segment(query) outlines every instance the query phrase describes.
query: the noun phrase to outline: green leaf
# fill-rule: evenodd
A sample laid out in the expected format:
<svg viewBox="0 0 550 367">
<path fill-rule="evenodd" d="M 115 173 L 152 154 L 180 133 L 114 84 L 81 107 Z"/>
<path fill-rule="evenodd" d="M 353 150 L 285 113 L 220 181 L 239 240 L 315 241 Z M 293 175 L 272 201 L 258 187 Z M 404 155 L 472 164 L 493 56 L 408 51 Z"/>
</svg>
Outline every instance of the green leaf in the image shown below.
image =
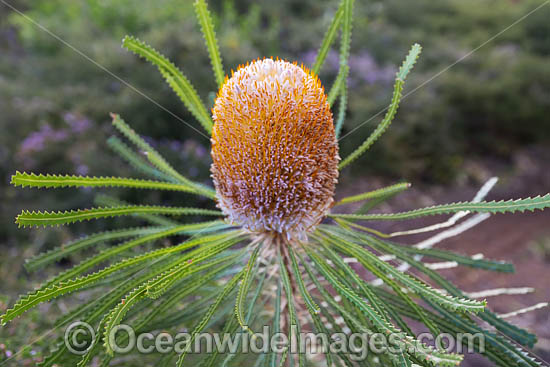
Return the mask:
<svg viewBox="0 0 550 367">
<path fill-rule="evenodd" d="M 461 265 L 469 266 L 469 267 L 487 270 L 514 273 L 514 267 L 512 263 L 508 263 L 501 261 L 486 259 L 475 259 L 471 257 L 454 253 L 453 252 L 437 249 L 422 249 L 410 246 L 396 244 L 384 241 L 386 243 L 399 248 L 398 249 L 407 253 L 419 255 L 450 261 L 454 261 Z"/>
<path fill-rule="evenodd" d="M 291 283 L 287 267 L 280 252 L 280 247 L 278 250 L 279 270 L 284 290 L 286 295 L 288 312 L 289 317 L 288 340 L 289 345 L 293 345 L 295 336 L 297 339 L 297 345 L 302 345 L 301 340 L 301 331 L 300 322 L 297 316 L 296 307 L 295 309 L 296 302 L 294 299 Z M 305 366 L 305 358 L 304 353 L 298 353 L 298 361 L 299 367 Z"/>
<path fill-rule="evenodd" d="M 412 68 L 420 53 L 422 47 L 418 44 L 414 44 L 402 65 L 397 73 L 393 93 L 392 100 L 384 118 L 373 132 L 362 144 L 339 164 L 339 168 L 342 169 L 348 165 L 368 150 L 373 143 L 385 132 L 393 120 L 398 108 L 401 99 L 404 82 L 406 77 Z"/>
<path fill-rule="evenodd" d="M 139 213 L 154 214 L 177 215 L 197 215 L 220 216 L 224 215 L 220 211 L 196 208 L 174 207 L 139 205 L 132 205 L 118 207 L 81 209 L 61 212 L 40 212 L 23 210 L 16 218 L 16 223 L 20 226 L 26 227 L 27 226 L 49 226 L 69 224 L 86 220 L 132 215 Z"/>
<path fill-rule="evenodd" d="M 183 176 L 178 172 L 154 149 L 129 126 L 125 122 L 118 114 L 111 114 L 113 126 L 118 129 L 121 133 L 139 148 L 145 152 L 147 158 L 151 164 L 164 173 L 170 176 L 177 181 L 187 186 L 195 188 L 198 193 L 210 198 L 215 198 L 215 192 L 210 188 L 192 181 Z"/>
<path fill-rule="evenodd" d="M 158 298 L 174 285 L 182 276 L 192 274 L 205 268 L 209 268 L 216 265 L 221 261 L 225 261 L 241 255 L 239 254 L 235 254 L 227 256 L 222 256 L 210 262 L 195 268 L 190 268 L 195 264 L 215 256 L 219 254 L 240 242 L 241 238 L 233 236 L 235 237 L 221 242 L 212 244 L 206 247 L 202 247 L 186 254 L 184 257 L 187 261 L 187 263 L 178 265 L 173 271 L 171 275 L 157 281 L 153 284 L 149 285 L 147 289 L 147 296 L 154 299 Z"/>
<path fill-rule="evenodd" d="M 294 254 L 294 249 L 293 251 L 292 246 L 288 246 L 288 251 L 291 262 L 294 278 L 298 284 L 298 287 L 301 293 L 305 303 L 306 307 L 311 314 L 319 314 L 320 310 L 319 306 L 315 303 L 305 286 L 302 278 L 298 263 Z"/>
<path fill-rule="evenodd" d="M 460 327 L 469 331 L 466 331 L 473 334 L 481 332 L 484 334 L 485 339 L 485 343 L 490 344 L 498 349 L 505 357 L 509 358 L 514 362 L 514 366 L 531 367 L 535 367 L 540 366 L 540 363 L 538 362 L 525 351 L 517 347 L 505 339 L 497 335 L 482 329 L 468 320 L 462 315 L 450 312 L 441 307 L 430 303 L 430 305 L 441 313 L 444 318 L 451 321 Z"/>
<path fill-rule="evenodd" d="M 353 220 L 407 220 L 425 216 L 447 214 L 463 211 L 468 211 L 478 213 L 509 213 L 529 211 L 540 210 L 550 207 L 550 193 L 543 196 L 538 196 L 534 198 L 529 198 L 503 201 L 479 202 L 463 202 L 439 205 L 430 207 L 422 208 L 406 212 L 385 214 L 368 214 L 364 215 L 356 214 L 330 214 L 329 216 L 335 218 L 341 218 Z"/>
<path fill-rule="evenodd" d="M 328 101 L 330 106 L 332 106 L 335 100 L 339 95 L 342 97 L 340 103 L 338 119 L 336 125 L 337 138 L 341 125 L 345 118 L 345 114 L 347 103 L 347 78 L 349 71 L 348 60 L 349 62 L 349 52 L 351 44 L 351 35 L 353 16 L 353 4 L 354 0 L 342 0 L 339 11 L 340 9 L 342 12 L 342 23 L 339 59 L 339 71 L 335 80 L 328 94 Z"/>
<path fill-rule="evenodd" d="M 345 321 L 347 317 L 348 319 L 347 311 L 343 309 L 334 299 L 332 295 L 328 293 L 319 280 L 321 278 L 314 274 L 311 267 L 308 263 L 302 256 L 299 252 L 297 254 L 300 261 L 307 273 L 310 279 L 315 286 L 317 291 L 318 291 L 328 304 L 330 304 L 336 311 L 336 313 L 345 316 Z M 332 324 L 336 332 L 342 332 L 331 313 L 329 312 L 327 307 L 321 308 L 321 312 L 326 319 Z M 338 350 L 337 354 L 344 362 L 348 366 L 353 367 L 354 365 L 349 359 L 347 355 L 340 350 Z M 325 331 L 326 336 L 330 335 L 328 331 Z M 343 312 L 338 312 L 341 308 Z"/>
<path fill-rule="evenodd" d="M 330 25 L 326 32 L 319 50 L 315 61 L 312 67 L 312 70 L 314 74 L 318 75 L 323 65 L 332 44 L 337 34 L 343 17 L 344 11 L 344 5 L 346 1 L 342 0 L 340 4 L 338 9 L 334 15 Z"/>
<path fill-rule="evenodd" d="M 180 222 L 169 218 L 165 216 L 152 214 L 142 213 L 137 213 L 132 216 L 143 219 L 148 222 L 152 224 L 163 226 L 173 226 L 180 225 Z M 132 205 L 131 203 L 121 200 L 115 197 L 100 193 L 98 193 L 94 198 L 94 204 L 101 207 L 118 207 Z"/>
<path fill-rule="evenodd" d="M 166 311 L 172 309 L 185 298 L 188 296 L 193 296 L 197 294 L 204 288 L 207 283 L 211 283 L 214 278 L 218 278 L 224 276 L 228 269 L 233 269 L 236 263 L 242 259 L 241 253 L 235 256 L 225 257 L 223 265 L 218 266 L 206 273 L 194 273 L 191 277 L 182 279 L 178 281 L 171 290 L 167 292 L 161 302 L 155 306 L 156 307 L 145 315 L 137 324 L 136 328 L 140 330 L 153 330 L 155 326 L 152 323 L 156 317 L 162 314 Z"/>
<path fill-rule="evenodd" d="M 328 259 L 329 259 L 336 265 L 338 269 L 342 270 L 344 275 L 348 278 L 350 283 L 352 283 L 359 288 L 359 289 L 367 298 L 369 302 L 378 314 L 386 319 L 386 321 L 389 320 L 387 313 L 377 296 L 364 284 L 364 282 L 350 266 L 344 262 L 340 256 L 335 254 L 329 247 L 326 241 L 321 240 L 320 245 L 324 247 Z"/>
<path fill-rule="evenodd" d="M 337 75 L 335 80 L 329 92 L 327 97 L 327 101 L 331 107 L 340 93 L 343 85 L 348 75 L 349 71 L 349 68 L 350 67 L 346 66 L 342 68 L 341 69 Z"/>
<path fill-rule="evenodd" d="M 306 253 L 316 266 L 316 268 L 338 293 L 349 300 L 363 312 L 375 326 L 378 331 L 382 333 L 396 333 L 401 332 L 397 328 L 386 319 L 383 314 L 378 313 L 373 307 L 373 306 L 365 302 L 351 289 L 342 284 L 334 270 L 327 265 L 325 260 L 306 246 L 304 246 Z"/>
<path fill-rule="evenodd" d="M 244 306 L 247 295 L 251 285 L 251 280 L 253 277 L 253 272 L 256 267 L 256 260 L 263 243 L 258 244 L 260 245 L 256 245 L 251 255 L 247 264 L 243 278 L 241 281 L 235 304 L 235 314 L 238 322 L 242 329 L 251 333 L 253 332 L 248 326 L 245 319 L 244 314 Z"/>
<path fill-rule="evenodd" d="M 346 67 L 348 64 L 351 42 L 352 27 L 353 17 L 353 6 L 354 0 L 343 0 L 343 8 L 342 31 L 342 36 L 340 46 L 340 65 Z"/>
<path fill-rule="evenodd" d="M 208 133 L 211 133 L 212 127 L 212 122 L 209 114 L 206 108 L 200 99 L 195 89 L 190 82 L 178 68 L 164 56 L 150 46 L 139 40 L 130 36 L 126 36 L 123 40 L 123 47 L 141 57 L 146 59 L 157 67 L 167 82 L 182 101 L 187 108 L 203 126 Z"/>
<path fill-rule="evenodd" d="M 96 233 L 67 243 L 43 253 L 38 254 L 31 258 L 27 259 L 24 265 L 28 271 L 35 271 L 45 266 L 46 265 L 66 257 L 71 254 L 96 244 L 117 239 L 129 237 L 135 237 L 159 232 L 167 229 L 167 227 L 142 227 L 140 228 L 133 228 L 109 231 Z"/>
<path fill-rule="evenodd" d="M 110 312 L 106 319 L 105 328 L 103 335 L 104 339 L 104 345 L 108 354 L 113 355 L 112 347 L 108 337 L 115 326 L 119 325 L 123 318 L 134 305 L 145 297 L 151 288 L 157 288 L 161 287 L 164 293 L 168 288 L 167 283 L 172 285 L 178 280 L 185 276 L 210 268 L 215 267 L 227 259 L 221 258 L 213 262 L 197 266 L 197 264 L 223 251 L 236 243 L 233 241 L 226 241 L 222 247 L 218 247 L 217 251 L 204 251 L 200 248 L 194 251 L 181 259 L 171 266 L 171 268 L 161 273 L 156 276 L 132 291 L 114 308 Z M 197 257 L 194 262 L 188 262 L 187 259 L 194 255 Z"/>
<path fill-rule="evenodd" d="M 202 33 L 209 53 L 212 66 L 218 87 L 221 87 L 224 81 L 225 75 L 223 68 L 222 61 L 210 13 L 207 7 L 205 0 L 196 0 L 194 4 L 197 17 L 200 24 Z"/>
<path fill-rule="evenodd" d="M 40 303 L 79 289 L 117 271 L 145 260 L 180 251 L 202 244 L 223 239 L 227 234 L 207 236 L 182 243 L 181 245 L 156 250 L 127 259 L 123 260 L 108 267 L 88 275 L 70 280 L 65 280 L 70 276 L 77 274 L 86 269 L 111 257 L 115 254 L 121 252 L 139 244 L 153 239 L 153 235 L 158 237 L 161 234 L 149 235 L 133 241 L 129 241 L 122 246 L 110 249 L 64 273 L 46 286 L 40 288 L 19 299 L 12 308 L 7 310 L 4 315 L 0 318 L 0 324 L 4 324 Z M 177 233 L 180 229 L 174 228 L 172 233 Z M 167 235 L 170 233 L 166 232 L 162 235 Z"/>
<path fill-rule="evenodd" d="M 373 199 L 395 194 L 403 191 L 411 187 L 411 183 L 400 183 L 370 191 L 360 194 L 346 197 L 337 202 L 336 206 L 360 201 Z"/>
<path fill-rule="evenodd" d="M 245 273 L 244 269 L 238 273 L 228 282 L 226 284 L 221 293 L 217 297 L 213 304 L 210 305 L 210 306 L 199 322 L 192 331 L 190 340 L 188 345 L 188 349 L 183 352 L 179 357 L 177 362 L 177 366 L 180 367 L 183 365 L 183 361 L 196 337 L 208 324 L 212 318 L 212 317 L 220 305 L 235 288 Z"/>
<path fill-rule="evenodd" d="M 396 255 L 400 259 L 408 263 L 430 277 L 435 282 L 455 297 L 465 297 L 463 293 L 451 283 L 442 277 L 436 272 L 428 268 L 422 263 L 407 255 L 406 251 L 410 247 L 403 246 L 387 247 L 393 244 L 380 241 L 375 238 L 361 234 L 357 232 L 353 232 L 354 236 L 364 238 L 364 243 L 376 246 L 377 250 Z M 487 322 L 507 336 L 524 345 L 533 346 L 536 340 L 536 336 L 501 319 L 487 308 L 484 311 L 479 313 L 478 317 Z M 486 265 L 490 270 L 494 270 L 495 266 L 492 267 L 490 263 Z M 339 232 L 339 236 L 346 236 L 345 232 Z M 488 259 L 484 261 L 490 262 Z"/>
<path fill-rule="evenodd" d="M 120 254 L 130 249 L 143 244 L 171 236 L 177 235 L 189 229 L 203 228 L 206 223 L 200 223 L 196 224 L 187 224 L 168 228 L 165 230 L 140 237 L 119 244 L 102 251 L 96 255 L 86 259 L 73 267 L 59 274 L 47 282 L 45 286 L 50 286 L 69 279 L 82 273 L 90 269 L 96 265 L 108 260 L 116 255 Z M 209 236 L 204 236 L 200 238 L 207 240 Z"/>
<path fill-rule="evenodd" d="M 364 266 L 368 268 L 373 265 L 388 275 L 392 276 L 398 281 L 415 293 L 423 296 L 453 311 L 457 310 L 471 312 L 482 312 L 485 308 L 485 302 L 458 298 L 447 295 L 435 290 L 420 280 L 413 276 L 401 272 L 392 266 L 381 260 L 377 256 L 354 243 L 328 232 L 327 240 L 342 252 L 354 257 Z"/>
<path fill-rule="evenodd" d="M 537 336 L 502 319 L 496 314 L 488 309 L 478 315 L 480 319 L 488 323 L 494 327 L 503 334 L 519 343 L 528 347 L 532 349 L 537 341 Z"/>
<path fill-rule="evenodd" d="M 37 175 L 33 173 L 22 173 L 18 171 L 11 177 L 11 183 L 15 186 L 43 188 L 85 187 L 119 187 L 143 189 L 151 189 L 177 191 L 196 193 L 196 189 L 192 187 L 177 183 L 118 177 L 93 177 L 85 176 L 41 174 Z"/>
<path fill-rule="evenodd" d="M 347 106 L 347 78 L 349 71 L 348 60 L 349 62 L 349 54 L 351 43 L 352 26 L 353 16 L 353 4 L 354 0 L 343 0 L 342 7 L 343 5 L 342 35 L 340 45 L 340 51 L 339 60 L 340 66 L 338 76 L 334 85 L 329 93 L 332 101 L 335 93 L 340 95 L 340 99 L 337 120 L 335 124 L 335 135 L 338 139 L 345 119 Z M 336 88 L 337 92 L 333 92 Z M 329 99 L 329 104 L 332 104 Z"/>
<path fill-rule="evenodd" d="M 227 318 L 222 331 L 222 335 L 229 334 L 233 335 L 233 334 L 239 326 L 236 321 L 236 317 L 234 313 L 230 313 Z M 219 349 L 215 347 L 213 352 L 207 360 L 200 367 L 213 367 L 216 359 L 219 353 Z"/>
<path fill-rule="evenodd" d="M 304 246 L 306 252 L 316 265 L 316 268 L 341 296 L 346 298 L 359 308 L 363 314 L 369 318 L 376 325 L 379 332 L 387 334 L 392 334 L 399 337 L 400 342 L 405 346 L 405 351 L 433 364 L 443 366 L 455 366 L 459 364 L 463 357 L 457 354 L 441 352 L 421 343 L 410 336 L 406 335 L 379 315 L 369 304 L 365 302 L 352 290 L 342 284 L 333 270 L 316 254 L 310 249 Z M 347 319 L 355 319 L 343 309 L 339 307 L 339 313 L 346 314 Z M 360 327 L 361 332 L 369 332 L 360 322 L 356 321 L 356 325 Z"/>
<path fill-rule="evenodd" d="M 400 286 L 389 277 L 384 274 L 374 266 L 372 266 L 367 269 L 372 272 L 375 276 L 381 279 L 394 290 L 394 292 L 406 302 L 418 315 L 420 319 L 433 335 L 438 335 L 441 333 L 434 324 L 422 310 L 406 293 L 402 291 Z M 341 268 L 345 269 L 347 274 L 350 275 L 359 288 L 380 315 L 385 316 L 387 320 L 388 318 L 385 310 L 377 296 L 365 285 L 363 280 L 359 278 L 355 272 L 337 256 L 333 254 L 331 258 L 334 263 L 339 264 Z M 328 253 L 332 252 L 331 251 L 326 241 L 322 241 L 322 244 Z"/>
<path fill-rule="evenodd" d="M 345 118 L 346 114 L 347 102 L 347 86 L 345 85 L 341 90 L 340 97 L 338 114 L 337 119 L 335 126 L 335 135 L 337 139 L 340 135 L 340 134 Z"/>
<path fill-rule="evenodd" d="M 275 296 L 275 300 L 274 313 L 272 324 L 273 330 L 273 335 L 278 334 L 280 331 L 281 307 L 281 294 L 282 286 L 280 280 L 277 280 L 277 288 Z M 276 367 L 277 355 L 274 350 L 270 350 L 270 358 L 269 367 Z"/>
<path fill-rule="evenodd" d="M 140 156 L 129 147 L 121 140 L 117 136 L 112 136 L 107 139 L 107 143 L 110 148 L 122 158 L 125 160 L 137 171 L 152 177 L 166 181 L 175 181 L 175 179 L 168 175 L 153 167 L 146 161 L 142 155 Z"/>
</svg>

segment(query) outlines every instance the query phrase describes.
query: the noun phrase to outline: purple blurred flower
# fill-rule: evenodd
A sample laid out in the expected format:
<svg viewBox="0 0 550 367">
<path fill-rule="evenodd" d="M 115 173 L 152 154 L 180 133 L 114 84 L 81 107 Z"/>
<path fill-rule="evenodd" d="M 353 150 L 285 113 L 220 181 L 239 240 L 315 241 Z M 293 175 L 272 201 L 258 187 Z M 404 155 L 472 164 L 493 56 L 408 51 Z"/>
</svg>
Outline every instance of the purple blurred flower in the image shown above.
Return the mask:
<svg viewBox="0 0 550 367">
<path fill-rule="evenodd" d="M 349 61 L 350 75 L 351 75 L 350 79 L 351 86 L 356 86 L 358 81 L 359 81 L 369 84 L 373 84 L 378 82 L 387 83 L 391 83 L 394 78 L 396 70 L 394 66 L 383 66 L 379 65 L 368 51 L 365 50 L 358 54 L 351 55 Z M 338 52 L 334 50 L 330 50 L 325 61 L 325 70 L 335 74 L 339 69 L 339 56 Z M 317 52 L 316 50 L 311 50 L 303 54 L 301 58 L 307 64 L 314 64 Z"/>
<path fill-rule="evenodd" d="M 90 120 L 85 117 L 79 116 L 74 114 L 70 112 L 68 112 L 63 115 L 65 121 L 69 126 L 73 133 L 80 134 L 86 131 L 90 128 L 92 124 L 91 124 Z"/>
<path fill-rule="evenodd" d="M 349 62 L 350 71 L 354 76 L 353 80 L 361 79 L 368 84 L 373 84 L 379 82 L 385 83 L 393 81 L 396 70 L 394 66 L 379 66 L 368 51 L 364 51 L 359 54 L 351 56 Z"/>
<path fill-rule="evenodd" d="M 89 172 L 89 168 L 87 165 L 83 164 L 79 164 L 76 168 L 76 173 L 79 175 L 86 176 Z"/>
</svg>

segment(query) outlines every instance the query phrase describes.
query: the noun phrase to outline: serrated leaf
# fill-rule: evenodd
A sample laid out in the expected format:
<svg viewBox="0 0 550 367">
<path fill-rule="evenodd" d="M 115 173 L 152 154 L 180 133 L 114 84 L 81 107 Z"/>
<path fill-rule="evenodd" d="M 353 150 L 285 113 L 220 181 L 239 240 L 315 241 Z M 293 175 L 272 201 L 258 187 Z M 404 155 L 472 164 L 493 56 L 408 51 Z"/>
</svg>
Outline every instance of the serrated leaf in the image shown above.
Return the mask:
<svg viewBox="0 0 550 367">
<path fill-rule="evenodd" d="M 212 198 L 216 197 L 215 192 L 210 188 L 190 180 L 182 175 L 176 170 L 154 149 L 142 138 L 117 114 L 111 114 L 113 126 L 123 134 L 127 138 L 145 153 L 147 158 L 152 165 L 164 173 L 168 175 L 177 181 L 187 186 L 192 187 L 199 193 L 207 197 Z"/>
<path fill-rule="evenodd" d="M 250 257 L 246 266 L 244 274 L 240 284 L 235 304 L 235 314 L 238 322 L 243 330 L 247 331 L 252 332 L 249 328 L 246 322 L 244 315 L 244 306 L 247 294 L 251 284 L 251 280 L 253 277 L 253 273 L 257 266 L 256 260 L 263 243 L 263 242 L 257 245 L 256 245 L 250 256 Z"/>
<path fill-rule="evenodd" d="M 343 85 L 348 75 L 349 71 L 349 67 L 345 65 L 337 75 L 336 78 L 331 87 L 327 97 L 327 101 L 331 107 L 340 93 Z"/>
<path fill-rule="evenodd" d="M 175 226 L 181 224 L 179 221 L 171 219 L 165 216 L 152 214 L 142 213 L 137 213 L 132 216 L 143 219 L 148 222 L 152 224 L 163 226 Z M 113 196 L 111 196 L 101 193 L 95 195 L 93 203 L 98 206 L 103 207 L 116 207 L 132 205 L 131 203 L 121 200 Z"/>
<path fill-rule="evenodd" d="M 386 241 L 380 241 L 375 238 L 354 232 L 354 236 L 359 236 L 365 239 L 365 243 L 373 245 L 379 245 L 377 249 L 384 252 L 396 255 L 399 258 L 427 275 L 435 282 L 455 297 L 465 297 L 462 291 L 441 276 L 436 272 L 428 268 L 422 263 L 407 255 L 406 253 L 409 247 L 403 250 L 404 245 L 394 248 L 390 248 L 391 244 L 386 245 Z M 530 346 L 535 344 L 536 336 L 503 320 L 486 308 L 483 312 L 480 312 L 477 316 L 492 325 L 504 334 L 522 344 Z M 489 260 L 485 260 L 490 263 L 486 265 L 493 270 L 495 266 L 491 264 Z M 338 232 L 338 235 L 346 237 L 346 233 Z"/>
<path fill-rule="evenodd" d="M 502 261 L 486 259 L 478 259 L 448 251 L 437 249 L 422 249 L 409 246 L 398 245 L 391 243 L 394 246 L 398 246 L 399 249 L 407 253 L 414 254 L 450 261 L 454 261 L 461 265 L 469 266 L 469 267 L 494 271 L 514 273 L 514 268 L 513 264 Z M 390 244 L 386 241 L 386 243 Z"/>
<path fill-rule="evenodd" d="M 130 241 L 118 247 L 109 249 L 68 271 L 55 278 L 44 286 L 22 297 L 9 309 L 0 317 L 0 324 L 4 324 L 40 303 L 47 301 L 62 295 L 79 289 L 119 270 L 143 261 L 171 253 L 179 251 L 202 244 L 223 239 L 229 234 L 222 234 L 200 237 L 183 243 L 177 246 L 155 250 L 127 259 L 121 261 L 96 272 L 91 274 L 73 279 L 67 280 L 68 277 L 73 276 L 114 255 L 137 245 L 151 240 L 160 236 L 159 234 L 155 234 L 150 236 L 146 236 L 134 241 Z M 161 234 L 166 235 L 176 233 L 181 230 L 177 227 L 168 232 Z"/>
<path fill-rule="evenodd" d="M 167 82 L 182 101 L 187 108 L 203 126 L 208 133 L 211 133 L 212 127 L 212 122 L 206 108 L 200 99 L 195 89 L 187 78 L 174 64 L 152 47 L 137 39 L 127 35 L 123 40 L 123 47 L 137 55 L 146 59 L 157 67 Z"/>
<path fill-rule="evenodd" d="M 302 295 L 302 297 L 309 312 L 313 314 L 319 314 L 320 310 L 319 306 L 315 302 L 307 290 L 304 284 L 296 257 L 294 254 L 294 251 L 290 245 L 288 251 L 289 257 L 291 261 L 292 271 L 295 280 Z"/>
<path fill-rule="evenodd" d="M 413 292 L 421 295 L 453 311 L 458 310 L 469 312 L 480 312 L 484 310 L 486 303 L 477 301 L 449 296 L 435 290 L 415 277 L 406 274 L 399 271 L 392 266 L 379 259 L 376 255 L 364 249 L 360 246 L 328 232 L 326 239 L 340 251 L 356 258 L 362 264 L 366 267 L 375 266 L 388 275 L 394 276 L 395 280 L 406 286 Z"/>
<path fill-rule="evenodd" d="M 459 364 L 463 357 L 460 355 L 438 351 L 431 347 L 423 344 L 411 337 L 406 335 L 390 323 L 384 320 L 366 303 L 352 290 L 340 283 L 336 274 L 323 260 L 310 249 L 304 247 L 310 257 L 316 265 L 316 268 L 342 297 L 349 300 L 360 309 L 363 314 L 376 323 L 382 332 L 389 335 L 398 336 L 398 340 L 403 344 L 405 352 L 423 360 L 433 365 L 442 366 L 455 366 Z M 358 327 L 360 332 L 370 335 L 372 332 L 366 328 L 363 324 L 335 302 L 332 296 L 327 293 L 322 285 L 315 278 L 311 270 L 306 264 L 306 269 L 319 290 L 325 295 L 325 300 L 335 307 L 341 315 L 353 322 Z M 397 357 L 390 354 L 390 358 Z"/>
<path fill-rule="evenodd" d="M 194 264 L 198 263 L 211 258 L 219 254 L 240 242 L 241 238 L 235 236 L 219 243 L 215 243 L 207 247 L 197 249 L 188 253 L 184 256 L 187 260 L 187 264 L 180 264 L 179 267 L 173 270 L 171 275 L 166 277 L 162 280 L 158 280 L 154 284 L 150 284 L 147 288 L 146 296 L 154 299 L 158 298 L 174 285 L 182 276 L 186 276 L 210 267 L 215 267 L 219 262 L 234 258 L 237 255 L 232 255 L 215 259 L 208 263 L 193 268 Z"/>
<path fill-rule="evenodd" d="M 297 345 L 301 345 L 301 329 L 300 322 L 297 316 L 296 307 L 296 303 L 294 299 L 292 287 L 286 265 L 278 248 L 279 271 L 285 293 L 287 298 L 288 318 L 289 322 L 288 335 L 288 344 L 293 345 L 295 336 L 297 340 Z M 303 353 L 298 353 L 298 363 L 299 367 L 305 366 L 305 357 Z"/>
<path fill-rule="evenodd" d="M 202 33 L 208 50 L 213 70 L 218 87 L 221 87 L 224 81 L 225 75 L 220 54 L 219 48 L 214 29 L 212 19 L 205 0 L 196 0 L 194 4 L 197 17 L 200 24 Z"/>
<path fill-rule="evenodd" d="M 535 367 L 540 366 L 540 363 L 538 362 L 525 351 L 517 347 L 505 339 L 497 335 L 482 329 L 478 326 L 470 322 L 460 314 L 450 312 L 430 302 L 431 306 L 439 311 L 443 316 L 445 318 L 449 320 L 468 331 L 467 332 L 474 334 L 480 332 L 484 334 L 485 342 L 490 344 L 497 348 L 501 353 L 515 363 L 515 366 L 530 367 Z M 507 363 L 506 365 L 511 365 Z"/>
<path fill-rule="evenodd" d="M 421 51 L 420 45 L 414 43 L 405 60 L 396 75 L 392 100 L 383 119 L 373 132 L 371 134 L 360 146 L 339 163 L 339 169 L 342 169 L 351 163 L 369 149 L 372 145 L 387 129 L 392 122 L 400 103 L 404 82 L 407 75 L 412 68 Z"/>
<path fill-rule="evenodd" d="M 353 6 L 354 0 L 343 0 L 342 4 L 343 10 L 342 29 L 341 36 L 339 60 L 339 72 L 335 83 L 329 93 L 329 97 L 333 97 L 337 93 L 340 97 L 338 114 L 335 124 L 335 135 L 338 139 L 345 119 L 347 107 L 347 95 L 348 91 L 347 82 L 347 78 L 349 70 L 349 55 L 351 44 L 352 25 L 353 17 Z M 329 98 L 329 104 L 332 104 L 333 99 Z"/>
<path fill-rule="evenodd" d="M 360 194 L 356 195 L 348 196 L 342 199 L 336 203 L 336 206 L 339 205 L 378 198 L 399 193 L 411 187 L 411 183 L 399 183 L 393 185 L 370 191 Z"/>
<path fill-rule="evenodd" d="M 334 15 L 332 20 L 326 32 L 319 50 L 317 54 L 316 59 L 312 67 L 312 70 L 314 74 L 318 75 L 323 65 L 332 44 L 338 32 L 343 17 L 344 11 L 344 0 L 341 0 L 340 4 L 338 9 Z"/>
<path fill-rule="evenodd" d="M 164 173 L 152 166 L 146 161 L 142 155 L 139 155 L 135 152 L 116 136 L 112 136 L 107 139 L 107 145 L 133 168 L 137 171 L 149 176 L 157 179 L 161 179 L 165 181 L 175 181 L 174 178 Z"/>
<path fill-rule="evenodd" d="M 346 114 L 347 104 L 347 84 L 344 79 L 344 83 L 346 83 L 342 88 L 340 94 L 340 100 L 339 102 L 337 119 L 335 125 L 335 135 L 337 139 L 340 135 L 341 129 L 342 129 Z M 347 72 L 344 78 L 345 79 L 347 78 Z"/>
<path fill-rule="evenodd" d="M 245 273 L 243 269 L 233 277 L 226 284 L 222 291 L 217 297 L 215 301 L 210 306 L 199 322 L 194 328 L 191 334 L 190 340 L 188 344 L 188 349 L 183 352 L 179 357 L 176 366 L 181 367 L 183 364 L 184 358 L 189 351 L 190 345 L 194 342 L 196 335 L 202 331 L 208 324 L 212 318 L 212 317 L 220 305 L 235 288 Z"/>
<path fill-rule="evenodd" d="M 22 173 L 18 171 L 11 177 L 11 183 L 15 186 L 27 187 L 46 188 L 84 187 L 118 187 L 142 189 L 150 189 L 176 191 L 181 191 L 185 192 L 196 193 L 196 189 L 190 186 L 176 183 L 140 179 L 116 177 L 94 177 L 86 176 L 41 174 L 27 173 Z"/>
<path fill-rule="evenodd" d="M 96 208 L 74 210 L 59 212 L 50 212 L 30 211 L 24 210 L 17 216 L 16 221 L 17 224 L 24 227 L 29 226 L 47 226 L 62 225 L 89 220 L 121 216 L 133 215 L 139 213 L 173 215 L 195 215 L 220 216 L 224 215 L 220 211 L 195 208 L 158 206 L 138 205 L 129 205 L 131 206 L 112 207 L 104 208 L 100 207 Z"/>
<path fill-rule="evenodd" d="M 352 220 L 407 220 L 425 216 L 434 215 L 449 214 L 464 211 L 468 211 L 476 213 L 489 213 L 493 214 L 500 213 L 509 213 L 529 211 L 540 210 L 550 207 L 550 193 L 546 195 L 522 199 L 502 201 L 480 202 L 462 202 L 439 205 L 398 213 L 382 214 L 368 214 L 364 215 L 358 214 L 329 214 L 330 217 L 347 219 Z"/>
<path fill-rule="evenodd" d="M 127 237 L 135 237 L 159 232 L 167 229 L 167 227 L 143 227 L 139 228 L 132 228 L 95 233 L 61 245 L 50 250 L 39 254 L 27 259 L 24 265 L 28 271 L 34 271 L 60 259 L 64 258 L 73 253 L 82 250 L 95 244 Z"/>
</svg>

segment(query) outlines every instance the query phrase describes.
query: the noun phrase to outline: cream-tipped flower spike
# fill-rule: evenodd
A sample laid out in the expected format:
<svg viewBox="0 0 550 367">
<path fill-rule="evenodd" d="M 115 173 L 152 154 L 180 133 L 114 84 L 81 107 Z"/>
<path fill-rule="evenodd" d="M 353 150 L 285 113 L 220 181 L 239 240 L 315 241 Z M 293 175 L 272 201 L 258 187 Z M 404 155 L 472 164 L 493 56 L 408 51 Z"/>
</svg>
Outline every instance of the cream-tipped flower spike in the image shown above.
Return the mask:
<svg viewBox="0 0 550 367">
<path fill-rule="evenodd" d="M 335 187 L 337 181 L 339 156 L 332 115 L 324 90 L 318 77 L 302 66 L 282 60 L 263 59 L 255 61 L 239 68 L 220 88 L 213 110 L 212 156 L 213 162 L 211 169 L 220 209 L 227 215 L 229 221 L 259 235 L 276 235 L 288 239 L 305 239 L 308 232 L 314 229 L 332 206 Z"/>
</svg>

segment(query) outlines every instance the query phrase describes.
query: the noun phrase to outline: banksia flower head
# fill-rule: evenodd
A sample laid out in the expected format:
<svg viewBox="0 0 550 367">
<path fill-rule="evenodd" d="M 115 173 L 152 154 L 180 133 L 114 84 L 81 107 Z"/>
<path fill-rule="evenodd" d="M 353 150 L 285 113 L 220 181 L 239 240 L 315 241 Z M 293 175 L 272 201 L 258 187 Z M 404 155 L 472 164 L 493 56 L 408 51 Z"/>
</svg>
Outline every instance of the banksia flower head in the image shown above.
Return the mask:
<svg viewBox="0 0 550 367">
<path fill-rule="evenodd" d="M 255 61 L 239 68 L 220 88 L 213 110 L 212 156 L 213 162 L 211 169 L 219 206 L 231 222 L 258 234 L 280 234 L 288 239 L 296 238 L 301 239 L 320 222 L 332 205 L 335 186 L 337 182 L 339 156 L 332 115 L 324 90 L 319 79 L 304 67 L 281 60 L 264 59 Z"/>
</svg>

